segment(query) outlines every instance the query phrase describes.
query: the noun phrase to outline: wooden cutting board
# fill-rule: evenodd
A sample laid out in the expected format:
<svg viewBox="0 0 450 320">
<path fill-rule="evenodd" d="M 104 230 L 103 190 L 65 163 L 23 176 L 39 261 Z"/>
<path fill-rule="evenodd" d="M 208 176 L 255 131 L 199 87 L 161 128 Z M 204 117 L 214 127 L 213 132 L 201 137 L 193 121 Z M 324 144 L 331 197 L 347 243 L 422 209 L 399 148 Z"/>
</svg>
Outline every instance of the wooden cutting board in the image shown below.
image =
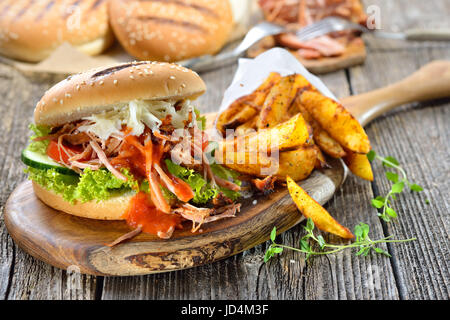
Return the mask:
<svg viewBox="0 0 450 320">
<path fill-rule="evenodd" d="M 162 240 L 147 234 L 141 234 L 132 240 L 112 248 L 103 245 L 112 241 L 130 230 L 123 221 L 101 221 L 76 217 L 51 209 L 38 200 L 34 194 L 30 182 L 23 182 L 13 191 L 6 204 L 4 215 L 5 225 L 16 244 L 31 255 L 56 267 L 78 269 L 83 273 L 98 275 L 138 275 L 184 269 L 216 261 L 233 255 L 253 247 L 267 240 L 273 227 L 276 226 L 279 233 L 283 232 L 299 223 L 302 219 L 286 190 L 282 188 L 268 196 L 257 196 L 243 201 L 242 210 L 235 218 L 220 220 L 202 226 L 202 232 L 194 234 L 190 233 L 190 227 L 188 223 L 184 230 L 176 231 L 170 240 Z M 450 95 L 450 61 L 437 61 L 427 65 L 407 78 L 390 86 L 364 94 L 340 100 L 364 125 L 379 115 L 399 105 L 410 102 L 445 97 Z M 329 200 L 340 185 L 344 182 L 347 171 L 340 160 L 330 160 L 331 169 L 312 172 L 311 177 L 299 183 L 312 197 L 322 204 Z"/>
<path fill-rule="evenodd" d="M 288 50 L 311 72 L 317 74 L 323 74 L 361 64 L 365 61 L 366 55 L 366 51 L 364 42 L 358 38 L 347 44 L 345 50 L 342 55 L 331 57 L 323 57 L 316 59 L 305 59 L 298 55 L 298 53 L 294 50 Z M 267 37 L 262 40 L 250 48 L 247 52 L 247 56 L 250 58 L 254 58 L 260 54 L 274 47 L 275 43 L 272 37 Z"/>
</svg>

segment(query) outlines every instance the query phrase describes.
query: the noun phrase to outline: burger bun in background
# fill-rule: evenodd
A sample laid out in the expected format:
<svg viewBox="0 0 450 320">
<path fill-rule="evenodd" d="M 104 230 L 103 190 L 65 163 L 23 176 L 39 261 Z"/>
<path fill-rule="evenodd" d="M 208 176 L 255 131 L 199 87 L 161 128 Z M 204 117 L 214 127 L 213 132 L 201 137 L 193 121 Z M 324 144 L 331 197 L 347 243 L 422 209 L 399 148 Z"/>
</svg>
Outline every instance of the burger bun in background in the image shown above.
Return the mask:
<svg viewBox="0 0 450 320">
<path fill-rule="evenodd" d="M 47 58 L 57 48 L 66 41 L 80 51 L 89 55 L 96 55 L 101 53 L 113 43 L 114 38 L 108 22 L 107 7 L 107 1 L 90 0 L 76 1 L 67 0 L 59 1 L 39 1 L 5 0 L 0 2 L 0 54 L 13 59 L 31 62 L 38 62 Z"/>
<path fill-rule="evenodd" d="M 189 0 L 167 1 L 109 0 L 108 6 L 111 25 L 118 40 L 128 53 L 140 60 L 179 61 L 203 55 L 217 53 L 228 40 L 233 28 L 233 13 L 229 0 Z"/>
</svg>

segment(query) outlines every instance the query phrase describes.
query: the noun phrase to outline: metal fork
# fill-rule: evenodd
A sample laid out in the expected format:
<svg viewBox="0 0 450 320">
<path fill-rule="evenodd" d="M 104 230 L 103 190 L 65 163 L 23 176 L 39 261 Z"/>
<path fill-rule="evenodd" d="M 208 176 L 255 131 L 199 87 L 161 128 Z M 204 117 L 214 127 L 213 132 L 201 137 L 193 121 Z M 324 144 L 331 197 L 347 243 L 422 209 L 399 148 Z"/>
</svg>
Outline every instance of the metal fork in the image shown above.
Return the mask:
<svg viewBox="0 0 450 320">
<path fill-rule="evenodd" d="M 297 30 L 288 29 L 278 25 L 267 22 L 262 22 L 251 28 L 241 43 L 232 51 L 221 53 L 215 56 L 207 55 L 192 59 L 179 62 L 179 64 L 199 72 L 209 70 L 232 63 L 244 54 L 251 46 L 267 36 L 288 32 L 294 32 L 300 41 L 306 41 L 331 32 L 347 30 L 358 30 L 365 33 L 370 33 L 378 37 L 402 40 L 450 40 L 450 30 L 446 29 L 435 30 L 427 29 L 411 29 L 401 33 L 396 33 L 384 32 L 377 30 L 371 30 L 360 25 L 339 17 L 329 17 Z"/>
<path fill-rule="evenodd" d="M 179 62 L 179 64 L 196 71 L 205 71 L 222 66 L 232 63 L 245 53 L 251 46 L 267 36 L 279 34 L 287 31 L 286 29 L 278 25 L 267 22 L 262 22 L 251 28 L 242 41 L 234 50 L 218 54 L 214 56 L 210 55 L 206 55 L 196 58 Z"/>
<path fill-rule="evenodd" d="M 296 32 L 297 37 L 302 41 L 306 41 L 331 32 L 347 30 L 358 30 L 364 33 L 369 33 L 374 36 L 383 38 L 399 40 L 411 40 L 424 41 L 429 40 L 442 41 L 446 41 L 450 40 L 450 29 L 408 29 L 401 33 L 389 32 L 384 32 L 377 29 L 369 29 L 361 25 L 339 17 L 328 17 L 301 29 Z"/>
</svg>

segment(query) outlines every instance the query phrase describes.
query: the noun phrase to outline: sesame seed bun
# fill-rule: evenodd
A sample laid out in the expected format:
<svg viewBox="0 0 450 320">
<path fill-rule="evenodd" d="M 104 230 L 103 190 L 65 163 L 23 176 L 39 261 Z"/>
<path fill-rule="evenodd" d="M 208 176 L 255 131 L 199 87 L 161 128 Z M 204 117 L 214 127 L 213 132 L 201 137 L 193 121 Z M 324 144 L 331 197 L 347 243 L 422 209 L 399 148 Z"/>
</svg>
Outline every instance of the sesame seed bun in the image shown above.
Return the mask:
<svg viewBox="0 0 450 320">
<path fill-rule="evenodd" d="M 124 220 L 123 216 L 128 207 L 130 200 L 135 193 L 131 192 L 127 194 L 111 198 L 107 200 L 98 201 L 94 200 L 83 203 L 79 202 L 72 204 L 64 200 L 62 196 L 44 188 L 35 182 L 33 180 L 32 184 L 34 192 L 39 199 L 47 205 L 57 210 L 80 217 L 103 220 Z"/>
<path fill-rule="evenodd" d="M 34 114 L 35 123 L 41 125 L 58 126 L 97 113 L 110 110 L 119 104 L 135 100 L 193 99 L 205 92 L 206 88 L 204 83 L 197 73 L 175 64 L 143 61 L 122 64 L 103 69 L 96 69 L 68 77 L 48 90 L 36 106 Z"/>
<path fill-rule="evenodd" d="M 113 41 L 113 35 L 108 23 L 107 8 L 107 1 L 101 0 L 64 0 L 56 1 L 2 0 L 0 4 L 0 54 L 16 59 L 33 62 L 41 61 L 47 57 L 64 42 L 68 42 L 84 53 L 91 55 L 99 54 L 111 45 Z"/>
<path fill-rule="evenodd" d="M 232 9 L 228 0 L 160 0 L 144 1 L 110 0 L 108 4 L 111 25 L 117 38 L 126 51 L 140 60 L 178 61 L 207 54 L 213 54 L 219 51 L 228 39 L 232 30 L 233 24 Z"/>
</svg>

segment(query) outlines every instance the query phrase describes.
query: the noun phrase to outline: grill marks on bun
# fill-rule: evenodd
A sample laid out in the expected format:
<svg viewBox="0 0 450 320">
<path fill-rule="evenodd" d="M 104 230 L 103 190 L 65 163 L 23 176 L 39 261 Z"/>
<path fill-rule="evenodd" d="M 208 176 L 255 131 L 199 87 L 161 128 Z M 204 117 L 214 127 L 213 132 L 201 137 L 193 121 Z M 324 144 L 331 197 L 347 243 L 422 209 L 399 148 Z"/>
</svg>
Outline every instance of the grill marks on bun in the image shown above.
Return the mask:
<svg viewBox="0 0 450 320">
<path fill-rule="evenodd" d="M 197 4 L 190 2 L 185 2 L 181 0 L 139 0 L 142 2 L 146 2 L 144 1 L 151 2 L 157 2 L 170 3 L 175 4 L 181 7 L 184 7 L 193 8 L 200 11 L 204 13 L 212 16 L 216 18 L 219 18 L 218 14 L 209 8 L 208 7 Z"/>
<path fill-rule="evenodd" d="M 47 4 L 36 17 L 35 20 L 36 22 L 43 18 L 48 11 L 52 8 L 55 3 L 55 0 L 50 0 Z"/>
<path fill-rule="evenodd" d="M 136 19 L 143 21 L 152 21 L 161 24 L 166 24 L 177 25 L 185 28 L 186 30 L 191 31 L 197 31 L 203 33 L 208 33 L 208 30 L 202 27 L 197 24 L 185 21 L 179 21 L 171 19 L 157 17 L 145 16 L 140 16 Z"/>
<path fill-rule="evenodd" d="M 113 73 L 121 70 L 127 68 L 134 66 L 145 64 L 149 63 L 147 62 L 131 62 L 133 63 L 128 63 L 120 65 L 113 67 L 108 68 L 95 73 L 91 76 L 91 78 L 95 78 L 97 77 L 109 75 Z"/>
<path fill-rule="evenodd" d="M 132 55 L 142 60 L 178 61 L 206 54 L 213 54 L 220 50 L 229 37 L 232 27 L 232 14 L 229 0 L 133 0 L 129 1 L 121 0 L 109 0 L 109 10 L 111 25 L 118 39 L 124 48 Z"/>
<path fill-rule="evenodd" d="M 2 0 L 0 4 L 0 53 L 13 58 L 28 61 L 39 61 L 46 58 L 55 49 L 64 42 L 69 42 L 85 53 L 93 55 L 101 52 L 111 44 L 113 39 L 107 16 L 107 2 L 103 0 Z"/>
</svg>

